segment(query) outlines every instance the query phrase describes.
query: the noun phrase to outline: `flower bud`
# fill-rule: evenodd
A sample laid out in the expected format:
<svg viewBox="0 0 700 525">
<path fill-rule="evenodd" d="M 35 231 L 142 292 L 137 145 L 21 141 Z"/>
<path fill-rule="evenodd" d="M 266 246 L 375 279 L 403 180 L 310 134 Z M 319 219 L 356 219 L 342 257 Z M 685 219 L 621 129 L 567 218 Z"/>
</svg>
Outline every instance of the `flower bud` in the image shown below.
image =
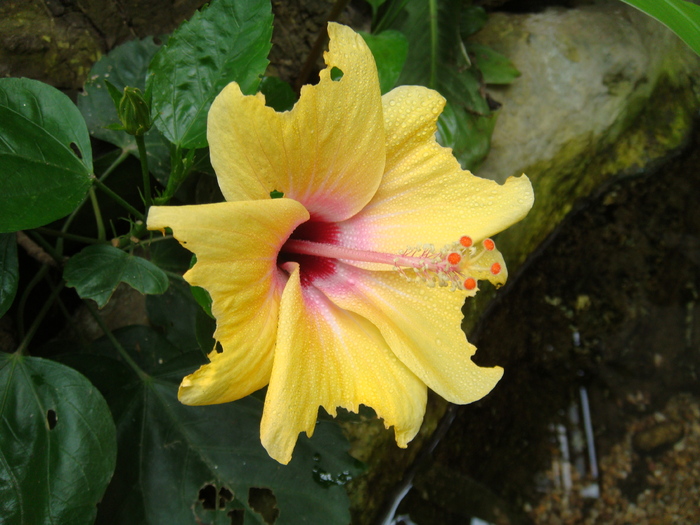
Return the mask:
<svg viewBox="0 0 700 525">
<path fill-rule="evenodd" d="M 125 87 L 118 108 L 118 114 L 125 131 L 131 135 L 140 136 L 144 134 L 151 128 L 152 122 L 150 114 L 150 108 L 139 88 Z"/>
</svg>

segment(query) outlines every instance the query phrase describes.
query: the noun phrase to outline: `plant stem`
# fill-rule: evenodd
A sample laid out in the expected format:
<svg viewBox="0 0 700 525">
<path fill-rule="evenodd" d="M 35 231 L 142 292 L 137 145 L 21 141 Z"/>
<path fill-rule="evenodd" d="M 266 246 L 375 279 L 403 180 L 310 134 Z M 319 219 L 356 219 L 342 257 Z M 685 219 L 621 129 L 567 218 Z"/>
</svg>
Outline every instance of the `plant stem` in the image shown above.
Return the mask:
<svg viewBox="0 0 700 525">
<path fill-rule="evenodd" d="M 175 238 L 171 235 L 161 235 L 163 236 L 153 237 L 149 239 L 143 240 L 138 243 L 143 246 L 146 245 L 150 245 L 154 243 L 160 242 Z"/>
<path fill-rule="evenodd" d="M 98 178 L 93 179 L 93 184 L 97 186 L 101 190 L 121 206 L 127 211 L 140 220 L 145 220 L 145 216 L 115 192 L 108 187 Z"/>
<path fill-rule="evenodd" d="M 119 342 L 108 327 L 90 300 L 83 301 L 89 312 L 103 331 L 124 361 L 130 366 L 141 380 L 146 380 L 150 377 L 141 368 L 129 354 L 123 346 Z"/>
<path fill-rule="evenodd" d="M 105 229 L 97 198 L 93 186 L 89 190 L 89 196 L 91 201 L 96 222 L 98 238 L 99 242 L 104 242 L 106 239 Z"/>
<path fill-rule="evenodd" d="M 72 240 L 78 242 L 86 244 L 99 244 L 102 242 L 98 240 L 90 237 L 81 236 L 74 234 L 66 233 L 62 231 L 49 229 L 50 228 L 40 227 L 35 229 L 36 231 L 43 234 L 64 239 Z"/>
<path fill-rule="evenodd" d="M 23 293 L 18 304 L 17 322 L 18 332 L 21 339 L 25 339 L 24 318 L 25 307 L 32 290 L 44 276 L 48 271 L 48 266 L 44 264 L 35 275 L 28 284 Z"/>
<path fill-rule="evenodd" d="M 27 347 L 36 333 L 41 323 L 56 299 L 58 295 L 63 288 L 63 283 L 62 283 L 54 289 L 48 299 L 44 303 L 34 320 L 31 326 L 23 338 L 16 352 L 21 355 L 26 355 Z M 36 276 L 43 277 L 41 270 L 39 271 Z M 42 270 L 47 268 L 46 266 L 42 266 Z"/>
<path fill-rule="evenodd" d="M 122 150 L 121 153 L 99 177 L 100 181 L 104 181 L 118 166 L 126 160 L 130 154 L 128 150 Z"/>
<path fill-rule="evenodd" d="M 26 233 L 37 243 L 41 246 L 41 247 L 51 258 L 55 262 L 55 266 L 61 267 L 63 263 L 61 255 L 56 251 L 54 247 L 49 244 L 37 231 L 33 230 L 28 230 Z M 50 259 L 48 262 L 50 263 Z"/>
<path fill-rule="evenodd" d="M 437 0 L 429 0 L 430 34 L 431 41 L 430 68 L 430 74 L 429 87 L 436 90 L 437 84 L 437 65 L 438 43 L 438 23 Z"/>
<path fill-rule="evenodd" d="M 150 184 L 150 176 L 148 166 L 148 161 L 145 144 L 145 140 L 143 135 L 136 135 L 135 138 L 137 144 L 142 173 L 144 197 L 146 212 L 147 212 L 152 203 L 152 200 Z"/>
<path fill-rule="evenodd" d="M 100 175 L 99 180 L 103 181 L 122 163 L 127 159 L 130 153 L 126 150 L 122 150 L 121 154 L 116 158 L 104 172 Z M 65 234 L 87 199 L 87 196 L 80 205 L 78 205 L 68 217 L 61 228 L 61 232 Z M 63 248 L 63 238 L 70 238 L 66 236 L 59 236 L 59 239 L 56 244 L 56 251 L 60 254 L 62 254 Z M 80 241 L 83 242 L 90 242 L 88 241 Z"/>
</svg>

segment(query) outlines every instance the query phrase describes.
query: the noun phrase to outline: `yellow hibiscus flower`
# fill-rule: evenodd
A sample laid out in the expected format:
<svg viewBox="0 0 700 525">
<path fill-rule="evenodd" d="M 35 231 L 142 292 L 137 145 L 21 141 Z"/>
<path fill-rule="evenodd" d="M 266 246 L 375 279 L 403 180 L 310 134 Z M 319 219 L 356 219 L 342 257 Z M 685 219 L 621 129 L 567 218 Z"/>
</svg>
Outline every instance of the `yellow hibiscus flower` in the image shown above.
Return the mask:
<svg viewBox="0 0 700 525">
<path fill-rule="evenodd" d="M 533 190 L 527 177 L 510 178 L 503 186 L 462 170 L 450 151 L 435 141 L 436 121 L 445 101 L 437 92 L 418 86 L 401 86 L 381 97 L 374 57 L 360 36 L 345 26 L 329 23 L 330 42 L 319 84 L 305 86 L 294 109 L 280 114 L 265 105 L 264 95 L 244 96 L 235 82 L 227 86 L 213 102 L 207 122 L 212 164 L 227 202 L 204 205 L 150 208 L 148 229 L 171 228 L 175 237 L 198 257 L 196 265 L 184 275 L 189 283 L 209 290 L 217 326 L 214 336 L 224 351 L 211 351 L 210 362 L 182 380 L 178 396 L 184 404 L 201 405 L 234 401 L 268 385 L 261 425 L 261 441 L 272 458 L 288 464 L 300 431 L 313 434 L 319 406 L 335 416 L 337 406 L 356 412 L 361 404 L 372 407 L 388 428 L 393 425 L 398 446 L 404 447 L 416 435 L 423 419 L 428 387 L 452 403 L 466 404 L 484 397 L 501 378 L 502 368 L 480 368 L 470 359 L 476 350 L 461 331 L 463 301 L 477 291 L 479 278 L 502 284 L 506 277 L 505 263 L 489 237 L 524 217 L 533 203 Z M 341 79 L 331 79 L 332 68 L 340 69 Z"/>
</svg>

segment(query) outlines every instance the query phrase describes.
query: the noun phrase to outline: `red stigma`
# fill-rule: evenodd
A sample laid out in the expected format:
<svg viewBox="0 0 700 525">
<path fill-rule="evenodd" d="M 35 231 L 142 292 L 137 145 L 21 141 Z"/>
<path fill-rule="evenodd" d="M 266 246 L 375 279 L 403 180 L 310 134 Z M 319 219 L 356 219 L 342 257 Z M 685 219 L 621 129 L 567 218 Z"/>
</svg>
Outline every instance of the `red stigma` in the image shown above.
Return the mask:
<svg viewBox="0 0 700 525">
<path fill-rule="evenodd" d="M 471 290 L 475 289 L 477 284 L 475 279 L 471 277 L 470 277 L 465 280 L 463 284 L 465 289 L 467 290 Z"/>
<path fill-rule="evenodd" d="M 495 244 L 493 240 L 489 238 L 488 238 L 483 241 L 483 245 L 486 250 L 490 251 L 494 250 L 495 246 Z"/>
<path fill-rule="evenodd" d="M 473 243 L 471 237 L 467 236 L 462 236 L 459 241 L 461 245 L 467 248 L 471 247 Z"/>
<path fill-rule="evenodd" d="M 497 262 L 495 263 L 493 263 L 490 269 L 491 273 L 495 275 L 499 274 L 500 273 L 502 268 L 500 264 Z"/>
<path fill-rule="evenodd" d="M 447 260 L 451 265 L 455 266 L 459 264 L 462 258 L 460 254 L 456 252 L 452 252 L 447 256 Z"/>
</svg>

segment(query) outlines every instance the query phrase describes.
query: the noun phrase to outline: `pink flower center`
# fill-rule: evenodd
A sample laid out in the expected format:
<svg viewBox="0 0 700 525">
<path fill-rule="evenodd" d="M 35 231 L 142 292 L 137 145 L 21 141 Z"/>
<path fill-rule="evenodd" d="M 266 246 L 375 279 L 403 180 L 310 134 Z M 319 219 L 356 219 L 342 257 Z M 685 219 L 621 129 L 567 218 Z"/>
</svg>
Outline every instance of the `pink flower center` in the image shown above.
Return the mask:
<svg viewBox="0 0 700 525">
<path fill-rule="evenodd" d="M 409 280 L 422 281 L 431 286 L 450 286 L 454 289 L 474 290 L 476 282 L 469 274 L 470 270 L 484 270 L 475 263 L 484 253 L 496 249 L 493 239 L 484 239 L 478 247 L 473 246 L 471 238 L 463 235 L 459 241 L 446 246 L 438 252 L 432 245 L 410 248 L 399 254 L 384 253 L 341 246 L 338 244 L 339 230 L 335 224 L 310 220 L 300 225 L 292 234 L 282 247 L 278 256 L 278 266 L 293 261 L 300 265 L 302 285 L 307 286 L 312 284 L 315 279 L 329 277 L 336 273 L 336 260 L 353 261 L 389 265 Z M 501 272 L 501 264 L 495 263 L 488 268 L 494 276 Z"/>
</svg>

